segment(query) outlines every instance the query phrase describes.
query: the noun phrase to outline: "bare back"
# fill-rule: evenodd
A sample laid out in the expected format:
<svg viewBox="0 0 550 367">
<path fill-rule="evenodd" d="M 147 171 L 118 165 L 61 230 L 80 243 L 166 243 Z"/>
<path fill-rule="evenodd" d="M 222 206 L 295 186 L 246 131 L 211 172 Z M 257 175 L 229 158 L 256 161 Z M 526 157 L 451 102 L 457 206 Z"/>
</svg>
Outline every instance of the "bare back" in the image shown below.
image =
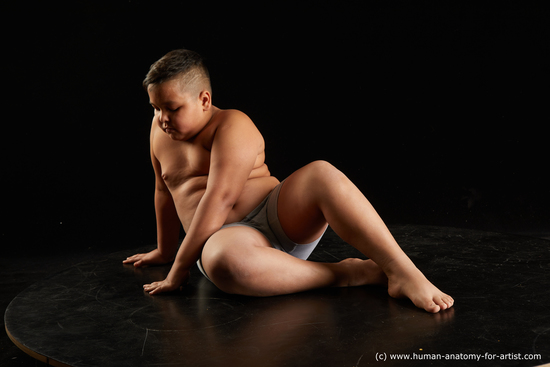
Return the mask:
<svg viewBox="0 0 550 367">
<path fill-rule="evenodd" d="M 173 140 L 159 127 L 154 118 L 151 130 L 151 153 L 157 179 L 157 190 L 167 189 L 173 198 L 179 218 L 187 233 L 196 210 L 206 190 L 209 178 L 212 148 L 218 131 L 225 124 L 236 121 L 248 131 L 247 136 L 248 141 L 255 147 L 257 156 L 252 169 L 241 193 L 228 215 L 225 224 L 236 222 L 241 220 L 259 204 L 265 197 L 279 182 L 275 177 L 271 176 L 265 161 L 265 144 L 262 136 L 253 123 L 245 114 L 235 110 L 220 110 L 216 109 L 210 121 L 195 137 L 186 141 Z"/>
</svg>

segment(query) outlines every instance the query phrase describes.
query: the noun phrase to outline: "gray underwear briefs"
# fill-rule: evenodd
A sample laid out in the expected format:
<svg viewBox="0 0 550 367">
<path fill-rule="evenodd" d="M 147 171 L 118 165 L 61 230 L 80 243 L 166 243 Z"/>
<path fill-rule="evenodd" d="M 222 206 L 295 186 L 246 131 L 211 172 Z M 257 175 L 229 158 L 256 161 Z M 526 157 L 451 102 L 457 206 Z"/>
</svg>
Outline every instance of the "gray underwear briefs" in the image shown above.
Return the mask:
<svg viewBox="0 0 550 367">
<path fill-rule="evenodd" d="M 257 230 L 265 236 L 274 248 L 287 253 L 297 258 L 305 260 L 309 257 L 321 239 L 322 235 L 312 243 L 306 244 L 296 244 L 289 239 L 283 230 L 278 218 L 277 207 L 279 193 L 284 181 L 276 186 L 256 208 L 241 221 L 224 225 L 220 229 L 239 226 L 246 226 Z M 197 264 L 202 274 L 210 280 L 202 266 L 201 259 L 198 259 Z"/>
</svg>

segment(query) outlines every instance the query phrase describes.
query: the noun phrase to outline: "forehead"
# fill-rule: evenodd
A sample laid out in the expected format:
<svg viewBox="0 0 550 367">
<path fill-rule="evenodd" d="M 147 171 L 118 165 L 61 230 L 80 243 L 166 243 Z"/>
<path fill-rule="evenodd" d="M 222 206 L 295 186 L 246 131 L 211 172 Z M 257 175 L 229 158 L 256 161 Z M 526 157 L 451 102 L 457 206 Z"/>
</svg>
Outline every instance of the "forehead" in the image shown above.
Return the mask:
<svg viewBox="0 0 550 367">
<path fill-rule="evenodd" d="M 159 84 L 153 84 L 148 87 L 147 91 L 149 95 L 151 103 L 166 103 L 169 101 L 175 101 L 184 100 L 189 97 L 189 93 L 181 89 L 181 85 L 177 79 L 173 79 Z"/>
</svg>

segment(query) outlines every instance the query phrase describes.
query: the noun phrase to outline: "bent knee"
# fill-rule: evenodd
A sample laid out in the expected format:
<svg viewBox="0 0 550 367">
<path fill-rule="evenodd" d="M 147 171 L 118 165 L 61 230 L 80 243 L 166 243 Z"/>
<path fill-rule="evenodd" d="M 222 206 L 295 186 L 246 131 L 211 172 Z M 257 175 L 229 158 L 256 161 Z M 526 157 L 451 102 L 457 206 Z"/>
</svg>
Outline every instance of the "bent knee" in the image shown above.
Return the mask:
<svg viewBox="0 0 550 367">
<path fill-rule="evenodd" d="M 235 293 L 228 287 L 232 282 L 234 270 L 231 261 L 234 256 L 225 251 L 218 249 L 209 252 L 205 245 L 205 250 L 202 255 L 201 258 L 202 265 L 209 279 L 219 288 L 225 292 L 230 293 Z"/>
<path fill-rule="evenodd" d="M 211 246 L 208 249 L 206 245 L 201 258 L 203 268 L 210 279 L 219 289 L 227 293 L 234 294 L 240 294 L 247 295 L 244 289 L 243 285 L 247 284 L 247 280 L 254 276 L 252 269 L 243 256 L 245 252 L 239 245 L 217 246 Z"/>
<path fill-rule="evenodd" d="M 331 163 L 325 160 L 317 160 L 312 162 L 305 166 L 307 168 L 311 170 L 323 172 L 329 170 L 336 169 Z"/>
<path fill-rule="evenodd" d="M 307 170 L 309 176 L 317 185 L 321 183 L 328 183 L 330 184 L 343 179 L 348 179 L 342 172 L 329 162 L 323 160 L 319 160 L 311 163 L 303 168 Z"/>
</svg>

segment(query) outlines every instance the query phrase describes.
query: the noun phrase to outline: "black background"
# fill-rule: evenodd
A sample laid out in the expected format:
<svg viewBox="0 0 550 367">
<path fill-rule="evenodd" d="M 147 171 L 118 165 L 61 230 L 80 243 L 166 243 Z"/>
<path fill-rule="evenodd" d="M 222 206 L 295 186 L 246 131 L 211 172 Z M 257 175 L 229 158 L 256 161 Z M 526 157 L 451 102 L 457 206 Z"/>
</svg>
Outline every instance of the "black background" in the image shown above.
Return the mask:
<svg viewBox="0 0 550 367">
<path fill-rule="evenodd" d="M 327 159 L 347 174 L 373 203 L 386 222 L 441 225 L 497 231 L 529 233 L 549 231 L 548 158 L 548 16 L 540 2 L 510 1 L 420 1 L 317 2 L 294 4 L 258 2 L 245 5 L 186 2 L 116 1 L 106 3 L 76 1 L 2 4 L 3 144 L 2 186 L 4 217 L 0 233 L 3 250 L 9 253 L 53 253 L 85 248 L 130 248 L 156 242 L 153 199 L 154 180 L 148 149 L 152 110 L 141 84 L 150 64 L 172 49 L 184 47 L 200 52 L 207 60 L 213 78 L 214 102 L 220 108 L 237 108 L 250 115 L 262 132 L 267 144 L 267 162 L 273 174 L 282 179 L 311 160 Z"/>
</svg>

